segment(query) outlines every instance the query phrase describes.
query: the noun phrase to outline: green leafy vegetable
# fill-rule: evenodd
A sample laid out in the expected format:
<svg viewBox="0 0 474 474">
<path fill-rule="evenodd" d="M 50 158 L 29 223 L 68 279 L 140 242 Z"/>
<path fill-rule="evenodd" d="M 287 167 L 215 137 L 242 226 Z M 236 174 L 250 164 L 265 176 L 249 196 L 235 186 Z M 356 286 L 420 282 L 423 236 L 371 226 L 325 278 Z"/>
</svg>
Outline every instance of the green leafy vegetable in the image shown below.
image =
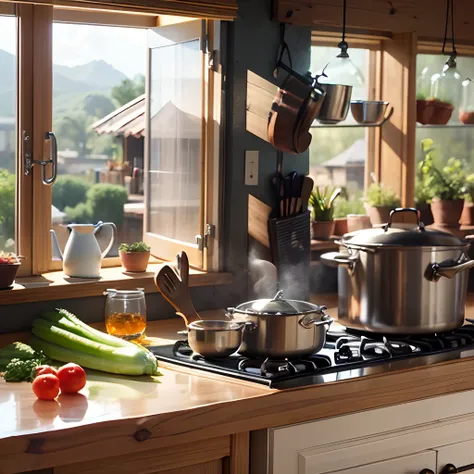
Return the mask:
<svg viewBox="0 0 474 474">
<path fill-rule="evenodd" d="M 33 348 L 26 344 L 19 342 L 15 342 L 0 349 L 0 371 L 4 371 L 12 359 L 26 360 L 35 358 L 36 354 Z"/>
<path fill-rule="evenodd" d="M 38 366 L 51 362 L 42 352 L 38 352 L 32 351 L 35 352 L 35 357 L 31 359 L 27 359 L 13 358 L 6 366 L 3 376 L 6 382 L 21 382 L 25 381 L 32 382 L 35 377 L 35 370 Z M 32 350 L 28 345 L 24 344 L 23 345 Z M 20 342 L 15 344 L 21 344 Z"/>
</svg>

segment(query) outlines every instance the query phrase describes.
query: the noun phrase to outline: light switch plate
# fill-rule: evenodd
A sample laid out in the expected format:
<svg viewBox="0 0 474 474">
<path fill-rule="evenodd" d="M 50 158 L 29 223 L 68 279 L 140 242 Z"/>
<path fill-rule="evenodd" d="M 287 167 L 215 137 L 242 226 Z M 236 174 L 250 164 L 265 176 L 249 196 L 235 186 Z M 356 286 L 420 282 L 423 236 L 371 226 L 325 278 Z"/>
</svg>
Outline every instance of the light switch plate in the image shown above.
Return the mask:
<svg viewBox="0 0 474 474">
<path fill-rule="evenodd" d="M 245 151 L 245 185 L 254 186 L 258 185 L 258 171 L 259 151 Z"/>
</svg>

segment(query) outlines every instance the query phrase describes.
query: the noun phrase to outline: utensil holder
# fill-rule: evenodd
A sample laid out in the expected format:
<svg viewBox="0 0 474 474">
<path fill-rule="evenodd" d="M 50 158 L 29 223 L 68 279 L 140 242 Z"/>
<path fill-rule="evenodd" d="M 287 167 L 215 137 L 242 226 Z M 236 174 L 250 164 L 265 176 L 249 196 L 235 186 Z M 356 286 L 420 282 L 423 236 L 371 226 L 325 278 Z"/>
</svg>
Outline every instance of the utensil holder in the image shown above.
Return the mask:
<svg viewBox="0 0 474 474">
<path fill-rule="evenodd" d="M 268 220 L 268 231 L 273 262 L 277 269 L 280 288 L 287 299 L 309 300 L 310 290 L 310 267 L 311 249 L 310 226 L 310 211 L 293 216 L 282 218 L 273 218 Z"/>
</svg>

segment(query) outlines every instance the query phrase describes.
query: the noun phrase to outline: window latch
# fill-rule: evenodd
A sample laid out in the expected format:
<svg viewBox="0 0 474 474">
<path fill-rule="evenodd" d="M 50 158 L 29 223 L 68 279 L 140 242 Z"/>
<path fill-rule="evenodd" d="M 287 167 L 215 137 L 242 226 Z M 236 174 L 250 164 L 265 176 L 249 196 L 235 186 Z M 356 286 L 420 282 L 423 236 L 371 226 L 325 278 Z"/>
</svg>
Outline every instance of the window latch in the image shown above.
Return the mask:
<svg viewBox="0 0 474 474">
<path fill-rule="evenodd" d="M 214 237 L 215 235 L 215 225 L 211 224 L 206 224 L 205 229 L 204 236 L 199 235 L 196 235 L 196 242 L 200 251 L 203 251 L 204 249 L 209 247 L 209 239 Z"/>
<path fill-rule="evenodd" d="M 52 185 L 55 181 L 57 174 L 57 144 L 56 137 L 53 132 L 46 132 L 44 139 L 51 142 L 51 156 L 49 160 L 33 160 L 31 137 L 24 132 L 23 133 L 23 145 L 24 167 L 24 171 L 25 175 L 29 175 L 32 169 L 35 164 L 43 166 L 42 173 L 42 180 L 44 185 Z M 46 177 L 46 168 L 49 163 L 52 167 L 51 177 Z"/>
</svg>

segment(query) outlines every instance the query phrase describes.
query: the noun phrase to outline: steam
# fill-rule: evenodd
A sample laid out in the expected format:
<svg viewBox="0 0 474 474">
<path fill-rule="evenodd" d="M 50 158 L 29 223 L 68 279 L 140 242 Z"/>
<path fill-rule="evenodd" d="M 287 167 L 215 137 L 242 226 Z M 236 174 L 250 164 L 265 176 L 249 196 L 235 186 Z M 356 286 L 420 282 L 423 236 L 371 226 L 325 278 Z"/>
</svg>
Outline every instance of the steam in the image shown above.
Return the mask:
<svg viewBox="0 0 474 474">
<path fill-rule="evenodd" d="M 273 298 L 278 290 L 278 285 L 277 270 L 274 264 L 264 259 L 256 257 L 255 252 L 251 252 L 249 255 L 249 262 L 248 267 L 251 286 L 255 297 L 258 298 Z"/>
</svg>

